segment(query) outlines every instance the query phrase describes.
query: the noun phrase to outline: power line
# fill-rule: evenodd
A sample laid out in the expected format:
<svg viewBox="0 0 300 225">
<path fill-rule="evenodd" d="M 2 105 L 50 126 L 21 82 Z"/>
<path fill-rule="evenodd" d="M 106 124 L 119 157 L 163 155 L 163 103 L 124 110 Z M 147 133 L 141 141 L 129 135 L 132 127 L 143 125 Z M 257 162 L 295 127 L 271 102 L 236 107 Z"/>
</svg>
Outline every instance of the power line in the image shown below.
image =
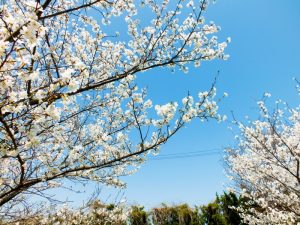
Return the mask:
<svg viewBox="0 0 300 225">
<path fill-rule="evenodd" d="M 169 154 L 160 155 L 156 157 L 149 157 L 149 160 L 163 160 L 174 159 L 191 158 L 206 156 L 212 155 L 216 155 L 221 153 L 222 148 L 216 148 L 212 149 L 209 149 L 197 151 L 190 152 L 186 152 Z"/>
<path fill-rule="evenodd" d="M 164 154 L 159 156 L 169 156 L 182 155 L 193 154 L 204 153 L 218 150 L 219 151 L 223 149 L 221 148 L 212 148 L 208 149 L 204 149 L 196 151 L 184 152 L 174 153 Z"/>
</svg>

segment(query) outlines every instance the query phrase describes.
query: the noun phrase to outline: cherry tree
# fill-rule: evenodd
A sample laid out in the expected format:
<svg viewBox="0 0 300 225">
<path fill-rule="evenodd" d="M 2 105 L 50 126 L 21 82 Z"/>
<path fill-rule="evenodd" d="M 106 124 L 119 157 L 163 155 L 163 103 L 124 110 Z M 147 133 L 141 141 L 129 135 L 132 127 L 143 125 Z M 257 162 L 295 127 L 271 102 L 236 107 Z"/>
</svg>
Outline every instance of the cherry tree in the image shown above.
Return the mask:
<svg viewBox="0 0 300 225">
<path fill-rule="evenodd" d="M 258 102 L 261 113 L 261 119 L 250 122 L 247 124 L 238 123 L 242 134 L 238 137 L 238 144 L 237 148 L 228 150 L 227 161 L 230 170 L 230 176 L 235 182 L 242 195 L 249 199 L 249 209 L 239 209 L 244 220 L 249 224 L 263 225 L 270 224 L 300 224 L 300 106 L 290 109 L 286 103 L 278 102 L 277 107 L 273 112 L 270 113 L 263 100 Z M 265 95 L 269 97 L 270 93 Z"/>
<path fill-rule="evenodd" d="M 107 185 L 124 186 L 119 177 L 133 173 L 146 159 L 148 154 L 158 152 L 160 146 L 164 143 L 189 121 L 195 118 L 203 120 L 211 118 L 219 119 L 215 87 L 201 93 L 197 96 L 187 96 L 179 103 L 171 102 L 153 107 L 152 101 L 146 97 L 146 89 L 138 87 L 135 81 L 139 73 L 158 67 L 167 67 L 187 72 L 189 66 L 199 66 L 202 60 L 227 59 L 224 51 L 230 39 L 220 43 L 214 34 L 220 29 L 213 23 L 206 23 L 203 14 L 209 3 L 205 0 L 178 1 L 130 0 L 5 0 L 0 6 L 0 171 L 0 212 L 2 216 L 23 211 L 28 203 L 27 196 L 34 194 L 44 196 L 44 191 L 52 188 L 63 187 L 66 180 L 81 182 L 93 181 Z M 126 26 L 126 32 L 118 32 L 117 28 L 122 29 Z M 147 18 L 140 16 L 143 11 Z"/>
</svg>

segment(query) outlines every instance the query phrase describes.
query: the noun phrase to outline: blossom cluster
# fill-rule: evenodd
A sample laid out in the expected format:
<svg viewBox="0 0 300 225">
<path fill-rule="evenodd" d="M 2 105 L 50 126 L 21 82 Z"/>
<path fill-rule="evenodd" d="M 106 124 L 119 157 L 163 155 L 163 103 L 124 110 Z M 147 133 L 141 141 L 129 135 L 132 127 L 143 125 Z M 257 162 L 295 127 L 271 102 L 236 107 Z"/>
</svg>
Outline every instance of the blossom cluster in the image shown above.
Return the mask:
<svg viewBox="0 0 300 225">
<path fill-rule="evenodd" d="M 283 108 L 278 105 L 274 113 L 269 113 L 268 109 L 264 102 L 258 102 L 262 116 L 260 120 L 253 121 L 246 125 L 240 123 L 241 135 L 238 139 L 238 148 L 228 150 L 228 163 L 230 167 L 230 176 L 236 183 L 242 195 L 251 200 L 250 203 L 256 206 L 245 209 L 239 209 L 245 221 L 249 224 L 298 224 L 300 221 L 300 160 L 299 136 L 300 138 L 300 107 L 292 109 L 285 106 Z M 271 97 L 269 93 L 267 97 Z"/>
<path fill-rule="evenodd" d="M 20 1 L 8 0 L 0 6 L 0 167 L 0 207 L 12 201 L 23 201 L 22 193 L 41 193 L 50 188 L 63 186 L 65 178 L 81 182 L 94 181 L 109 185 L 124 186 L 119 177 L 133 173 L 146 158 L 148 153 L 155 151 L 192 118 L 206 119 L 211 118 L 220 118 L 217 113 L 217 104 L 214 90 L 200 95 L 198 100 L 193 100 L 192 95 L 184 99 L 180 107 L 176 102 L 154 107 L 158 114 L 149 117 L 153 102 L 147 98 L 145 89 L 140 89 L 135 82 L 138 73 L 158 67 L 178 68 L 186 72 L 193 61 L 197 67 L 201 61 L 227 57 L 224 51 L 229 41 L 219 42 L 215 34 L 220 28 L 213 23 L 206 23 L 203 14 L 209 2 L 205 0 L 190 1 L 180 0 L 175 4 L 165 0 L 158 4 L 153 0 L 136 1 L 130 0 L 103 1 L 51 0 L 38 1 L 32 0 Z M 115 20 L 121 25 L 127 27 L 127 34 L 121 33 L 111 24 Z M 142 10 L 149 11 L 150 20 L 143 21 L 139 15 Z M 0 215 L 7 215 L 6 211 L 0 211 Z"/>
<path fill-rule="evenodd" d="M 125 225 L 129 214 L 130 210 L 126 208 L 123 204 L 113 205 L 115 204 L 108 205 L 103 203 L 96 199 L 90 206 L 87 210 L 74 210 L 70 209 L 66 206 L 57 211 L 55 214 L 51 213 L 47 216 L 43 215 L 42 218 L 38 218 L 38 224 L 45 225 L 55 224 L 66 225 L 70 224 L 77 225 L 85 224 L 88 225 L 92 225 L 96 224 L 103 225 L 107 224 L 116 225 Z M 37 224 L 36 222 L 32 224 Z"/>
</svg>

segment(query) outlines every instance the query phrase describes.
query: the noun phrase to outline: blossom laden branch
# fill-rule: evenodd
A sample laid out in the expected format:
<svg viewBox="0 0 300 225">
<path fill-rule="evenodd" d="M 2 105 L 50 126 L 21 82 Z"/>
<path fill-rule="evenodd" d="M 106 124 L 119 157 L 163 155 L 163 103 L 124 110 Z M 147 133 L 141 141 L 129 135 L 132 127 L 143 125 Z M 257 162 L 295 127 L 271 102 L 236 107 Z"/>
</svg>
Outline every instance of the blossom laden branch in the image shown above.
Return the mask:
<svg viewBox="0 0 300 225">
<path fill-rule="evenodd" d="M 0 165 L 0 216 L 8 218 L 8 211 L 19 212 L 20 203 L 28 203 L 25 197 L 35 193 L 40 196 L 48 189 L 65 186 L 65 181 L 69 179 L 79 182 L 94 182 L 121 187 L 125 184 L 118 178 L 133 173 L 146 160 L 148 155 L 158 153 L 160 146 L 164 144 L 184 126 L 192 120 L 198 118 L 202 120 L 211 119 L 223 120 L 218 113 L 215 85 L 207 92 L 200 93 L 198 97 L 188 96 L 179 103 L 174 102 L 154 106 L 151 100 L 147 99 L 146 90 L 138 87 L 135 81 L 139 73 L 161 67 L 177 68 L 186 73 L 193 62 L 198 67 L 201 61 L 228 58 L 224 51 L 229 41 L 219 42 L 214 34 L 220 30 L 213 23 L 205 24 L 203 14 L 209 1 L 204 0 L 190 1 L 178 0 L 175 5 L 166 0 L 159 4 L 152 0 L 145 0 L 141 6 L 134 0 L 113 0 L 75 1 L 71 0 L 20 1 L 8 0 L 7 4 L 1 5 L 0 26 Z M 139 14 L 142 7 L 149 7 L 153 19 L 141 22 Z M 111 24 L 111 20 L 115 20 L 127 27 L 128 33 L 120 35 Z"/>
</svg>

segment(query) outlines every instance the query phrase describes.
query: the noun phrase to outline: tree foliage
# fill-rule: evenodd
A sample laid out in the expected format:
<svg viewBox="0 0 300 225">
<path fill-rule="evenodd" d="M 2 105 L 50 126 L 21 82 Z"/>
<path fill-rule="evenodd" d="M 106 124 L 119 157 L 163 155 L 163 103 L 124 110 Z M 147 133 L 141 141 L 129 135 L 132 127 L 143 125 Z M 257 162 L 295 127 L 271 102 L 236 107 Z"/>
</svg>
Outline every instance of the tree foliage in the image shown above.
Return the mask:
<svg viewBox="0 0 300 225">
<path fill-rule="evenodd" d="M 163 206 L 152 209 L 151 213 L 153 222 L 154 225 L 195 225 L 200 224 L 199 216 L 199 212 L 197 208 L 195 209 L 192 208 L 185 204 L 174 206 L 168 206 L 164 204 L 161 205 Z"/>
<path fill-rule="evenodd" d="M 148 213 L 145 211 L 143 206 L 132 206 L 131 211 L 129 217 L 129 223 L 132 225 L 151 225 Z"/>
<path fill-rule="evenodd" d="M 223 195 L 219 196 L 216 197 L 215 201 L 201 207 L 201 224 L 205 224 L 228 225 L 244 225 L 237 209 L 238 208 L 244 209 L 246 207 L 250 207 L 245 205 L 248 203 L 247 199 L 246 199 L 242 197 L 238 197 L 235 193 L 231 192 L 228 193 L 224 192 Z"/>
<path fill-rule="evenodd" d="M 145 210 L 143 206 L 138 206 L 136 205 L 129 207 L 123 204 L 104 204 L 98 200 L 90 204 L 89 208 L 72 210 L 66 207 L 62 208 L 56 212 L 50 211 L 28 219 L 19 221 L 19 225 L 36 225 L 40 224 L 47 225 L 54 225 L 58 223 L 63 224 L 70 224 L 75 225 L 79 224 L 96 225 L 106 224 L 107 225 L 120 225 L 124 224 L 133 225 L 205 225 L 246 225 L 242 220 L 238 213 L 237 208 L 249 208 L 248 200 L 244 198 L 236 196 L 233 192 L 228 193 L 224 193 L 220 196 L 217 196 L 215 200 L 209 204 L 198 207 L 190 207 L 188 204 L 170 205 L 163 204 L 148 211 Z"/>
</svg>

